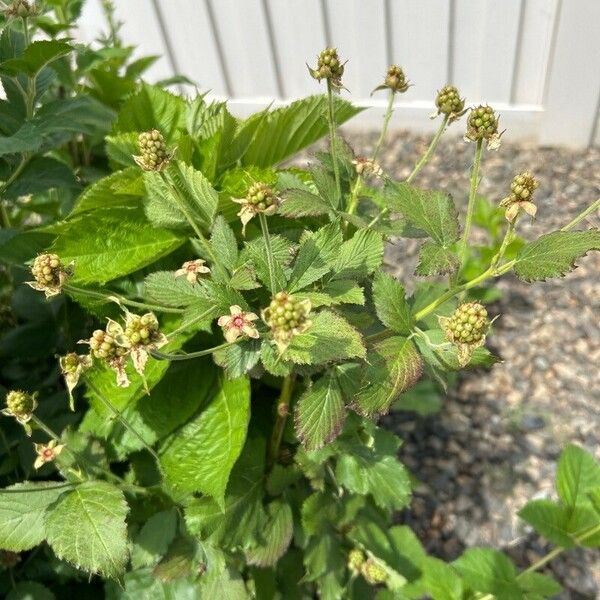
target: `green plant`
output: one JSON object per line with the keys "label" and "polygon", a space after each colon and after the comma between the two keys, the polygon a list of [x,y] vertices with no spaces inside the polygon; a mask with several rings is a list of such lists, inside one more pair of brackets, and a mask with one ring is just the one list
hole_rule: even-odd
{"label": "green plant", "polygon": [[[442,123],[431,145],[405,183],[391,180],[376,163],[396,94],[408,86],[395,69],[387,74],[390,98],[384,129],[373,158],[359,160],[335,129],[359,111],[339,97],[344,69],[336,50],[322,52],[313,77],[326,80],[328,95],[308,98],[240,120],[232,116],[224,103],[209,103],[203,95],[189,101],[150,84],[136,84],[120,102],[105,143],[110,173],[91,182],[59,221],[13,235],[0,249],[1,258],[31,263],[34,288],[47,292],[49,309],[67,296],[78,315],[65,314],[61,325],[87,331],[65,348],[59,364],[75,410],[69,415],[65,391],[52,397],[42,388],[37,398],[13,390],[6,413],[15,421],[7,439],[9,486],[0,492],[0,547],[13,553],[30,552],[21,565],[11,566],[1,585],[28,585],[84,589],[87,573],[105,578],[106,597],[366,598],[543,598],[561,589],[554,580],[537,572],[558,550],[520,574],[505,555],[492,549],[471,549],[451,565],[426,555],[410,528],[390,525],[393,514],[410,502],[410,475],[395,456],[402,440],[374,423],[425,376],[441,384],[462,366],[491,366],[497,359],[483,346],[490,327],[485,307],[470,300],[470,292],[511,271],[527,282],[562,276],[588,251],[600,248],[600,231],[572,231],[584,216],[515,250],[512,237],[524,206],[512,211],[490,257],[469,258],[469,227],[477,221],[477,189],[485,138],[498,145],[497,115],[484,108],[485,128],[471,111],[468,130],[476,145],[466,225],[461,238],[457,211],[449,195],[412,186],[446,127],[463,113],[462,102],[441,103]],[[561,549],[600,542],[600,465],[574,445],[563,451],[556,478],[560,502],[528,503],[522,517]],[[417,275],[448,277],[420,284],[408,298],[401,283],[381,270],[385,239],[391,235],[423,238]],[[307,169],[279,167],[284,160],[329,133],[330,151],[317,154],[318,163]],[[23,124],[34,137],[47,120],[37,120],[39,98]],[[31,428],[40,473],[31,470],[33,447],[18,431],[22,422]],[[0,140],[0,147],[19,148],[20,129]],[[22,460],[10,451],[16,444],[30,450]],[[39,256],[26,242],[39,235]],[[41,565],[50,560],[52,576]]]}

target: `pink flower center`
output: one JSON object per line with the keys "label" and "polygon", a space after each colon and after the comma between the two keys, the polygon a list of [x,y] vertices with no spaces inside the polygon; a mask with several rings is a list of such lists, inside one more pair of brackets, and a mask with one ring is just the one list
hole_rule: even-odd
{"label": "pink flower center", "polygon": [[235,328],[239,328],[241,329],[244,325],[244,320],[242,316],[237,316],[233,318],[233,325]]}
{"label": "pink flower center", "polygon": [[47,448],[43,450],[42,454],[43,458],[47,459],[48,460],[52,460],[54,456],[54,450],[50,449],[51,448]]}

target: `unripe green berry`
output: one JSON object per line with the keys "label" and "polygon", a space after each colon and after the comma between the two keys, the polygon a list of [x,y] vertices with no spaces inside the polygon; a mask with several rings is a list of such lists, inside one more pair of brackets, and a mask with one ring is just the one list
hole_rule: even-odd
{"label": "unripe green berry", "polygon": [[447,337],[449,331],[452,343],[472,345],[479,343],[484,339],[490,324],[487,311],[484,306],[477,302],[462,304],[458,307],[450,318],[447,324]]}
{"label": "unripe green berry", "polygon": [[145,170],[150,171],[157,171],[162,169],[169,161],[169,155],[166,143],[161,133],[157,130],[151,130],[138,135],[139,156],[135,157],[139,166]]}
{"label": "unripe green berry", "polygon": [[335,88],[341,88],[341,78],[344,72],[344,66],[340,60],[336,48],[327,48],[318,55],[316,68],[314,69],[309,68],[312,77],[318,80],[325,79],[329,80]]}
{"label": "unripe green berry", "polygon": [[95,330],[89,340],[89,344],[92,356],[99,359],[111,359],[125,354],[125,350],[116,344],[114,337],[107,332],[102,330]]}
{"label": "unripe green berry", "polygon": [[65,271],[58,256],[54,254],[40,254],[35,259],[31,271],[35,280],[40,286],[57,288],[61,286]]}
{"label": "unripe green berry", "polygon": [[377,585],[383,583],[387,580],[387,571],[380,565],[371,559],[366,560],[361,568],[361,572],[366,581],[372,585]]}
{"label": "unripe green berry", "polygon": [[273,189],[266,183],[259,182],[252,185],[248,190],[246,197],[246,201],[258,211],[264,211],[273,205],[277,203],[277,196]]}
{"label": "unripe green berry", "polygon": [[530,201],[533,194],[539,185],[539,183],[530,172],[526,171],[526,172],[521,173],[514,177],[511,184],[511,193],[508,200],[512,202],[525,201]]}
{"label": "unripe green berry", "polygon": [[405,92],[409,89],[409,84],[402,68],[397,65],[391,65],[388,69],[384,82],[384,86],[396,92],[401,93]]}
{"label": "unripe green berry", "polygon": [[26,392],[18,390],[8,391],[6,398],[6,404],[9,412],[16,417],[25,417],[31,414],[35,408],[36,404],[34,397]]}
{"label": "unripe green berry", "polygon": [[347,563],[350,570],[357,573],[360,572],[361,568],[365,561],[365,554],[359,549],[355,548],[350,551],[348,555],[348,559]]}
{"label": "unripe green berry", "polygon": [[464,109],[464,99],[460,98],[460,93],[456,87],[448,85],[439,90],[435,102],[439,112],[440,113],[448,115],[461,113]]}
{"label": "unripe green berry", "polygon": [[467,130],[466,137],[473,141],[488,140],[493,136],[498,133],[498,118],[493,109],[489,106],[482,105],[472,109],[467,120]]}

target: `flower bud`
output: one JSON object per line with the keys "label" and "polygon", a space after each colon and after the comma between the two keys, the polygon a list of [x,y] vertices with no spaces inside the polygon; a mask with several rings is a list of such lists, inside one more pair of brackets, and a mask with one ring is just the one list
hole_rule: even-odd
{"label": "flower bud", "polygon": [[382,566],[371,559],[367,559],[364,563],[361,568],[361,572],[363,576],[368,583],[372,585],[376,585],[384,583],[387,579],[387,572]]}
{"label": "flower bud", "polygon": [[264,321],[270,327],[274,342],[282,353],[284,351],[292,337],[307,330],[312,324],[309,318],[311,307],[310,301],[306,299],[301,300],[283,291],[276,294],[267,308],[263,310],[262,315]]}
{"label": "flower bud", "polygon": [[141,133],[138,137],[138,145],[140,154],[133,157],[139,167],[146,171],[160,171],[166,167],[171,157],[168,152],[167,146],[163,136],[158,130],[154,129],[146,132]]}

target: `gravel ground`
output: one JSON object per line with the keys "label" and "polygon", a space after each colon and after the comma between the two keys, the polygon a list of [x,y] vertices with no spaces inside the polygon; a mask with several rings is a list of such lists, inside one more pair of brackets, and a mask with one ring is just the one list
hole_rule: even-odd
{"label": "gravel ground", "polygon": [[[500,315],[488,344],[503,361],[488,372],[467,372],[446,399],[441,413],[425,418],[399,413],[387,417],[385,422],[405,439],[400,456],[422,483],[408,512],[401,518],[416,530],[431,554],[454,560],[466,546],[487,545],[507,550],[523,568],[545,554],[549,546],[517,519],[516,512],[531,498],[554,497],[554,476],[559,449],[567,442],[579,443],[600,457],[600,254],[595,253],[579,261],[580,266],[566,278],[529,286],[509,276],[499,283],[504,296],[490,311]],[[563,226],[600,195],[600,148],[579,151],[504,143],[498,152],[485,153],[480,191],[491,199],[502,199],[515,172],[530,169],[541,182],[537,191],[538,219],[533,223],[520,223],[520,232],[526,239]],[[434,159],[423,169],[415,183],[420,186],[448,190],[459,205],[465,205],[473,146],[457,138],[442,142]],[[552,562],[550,569],[566,588],[559,599],[600,599],[600,551],[568,552]],[[400,132],[390,137],[380,161],[385,170],[400,178],[407,175],[430,139]],[[405,281],[412,279],[417,245],[409,240],[398,240],[388,246],[387,267]],[[359,154],[368,155],[377,135],[352,135],[350,141]],[[600,226],[600,218],[594,214],[587,223]]]}

